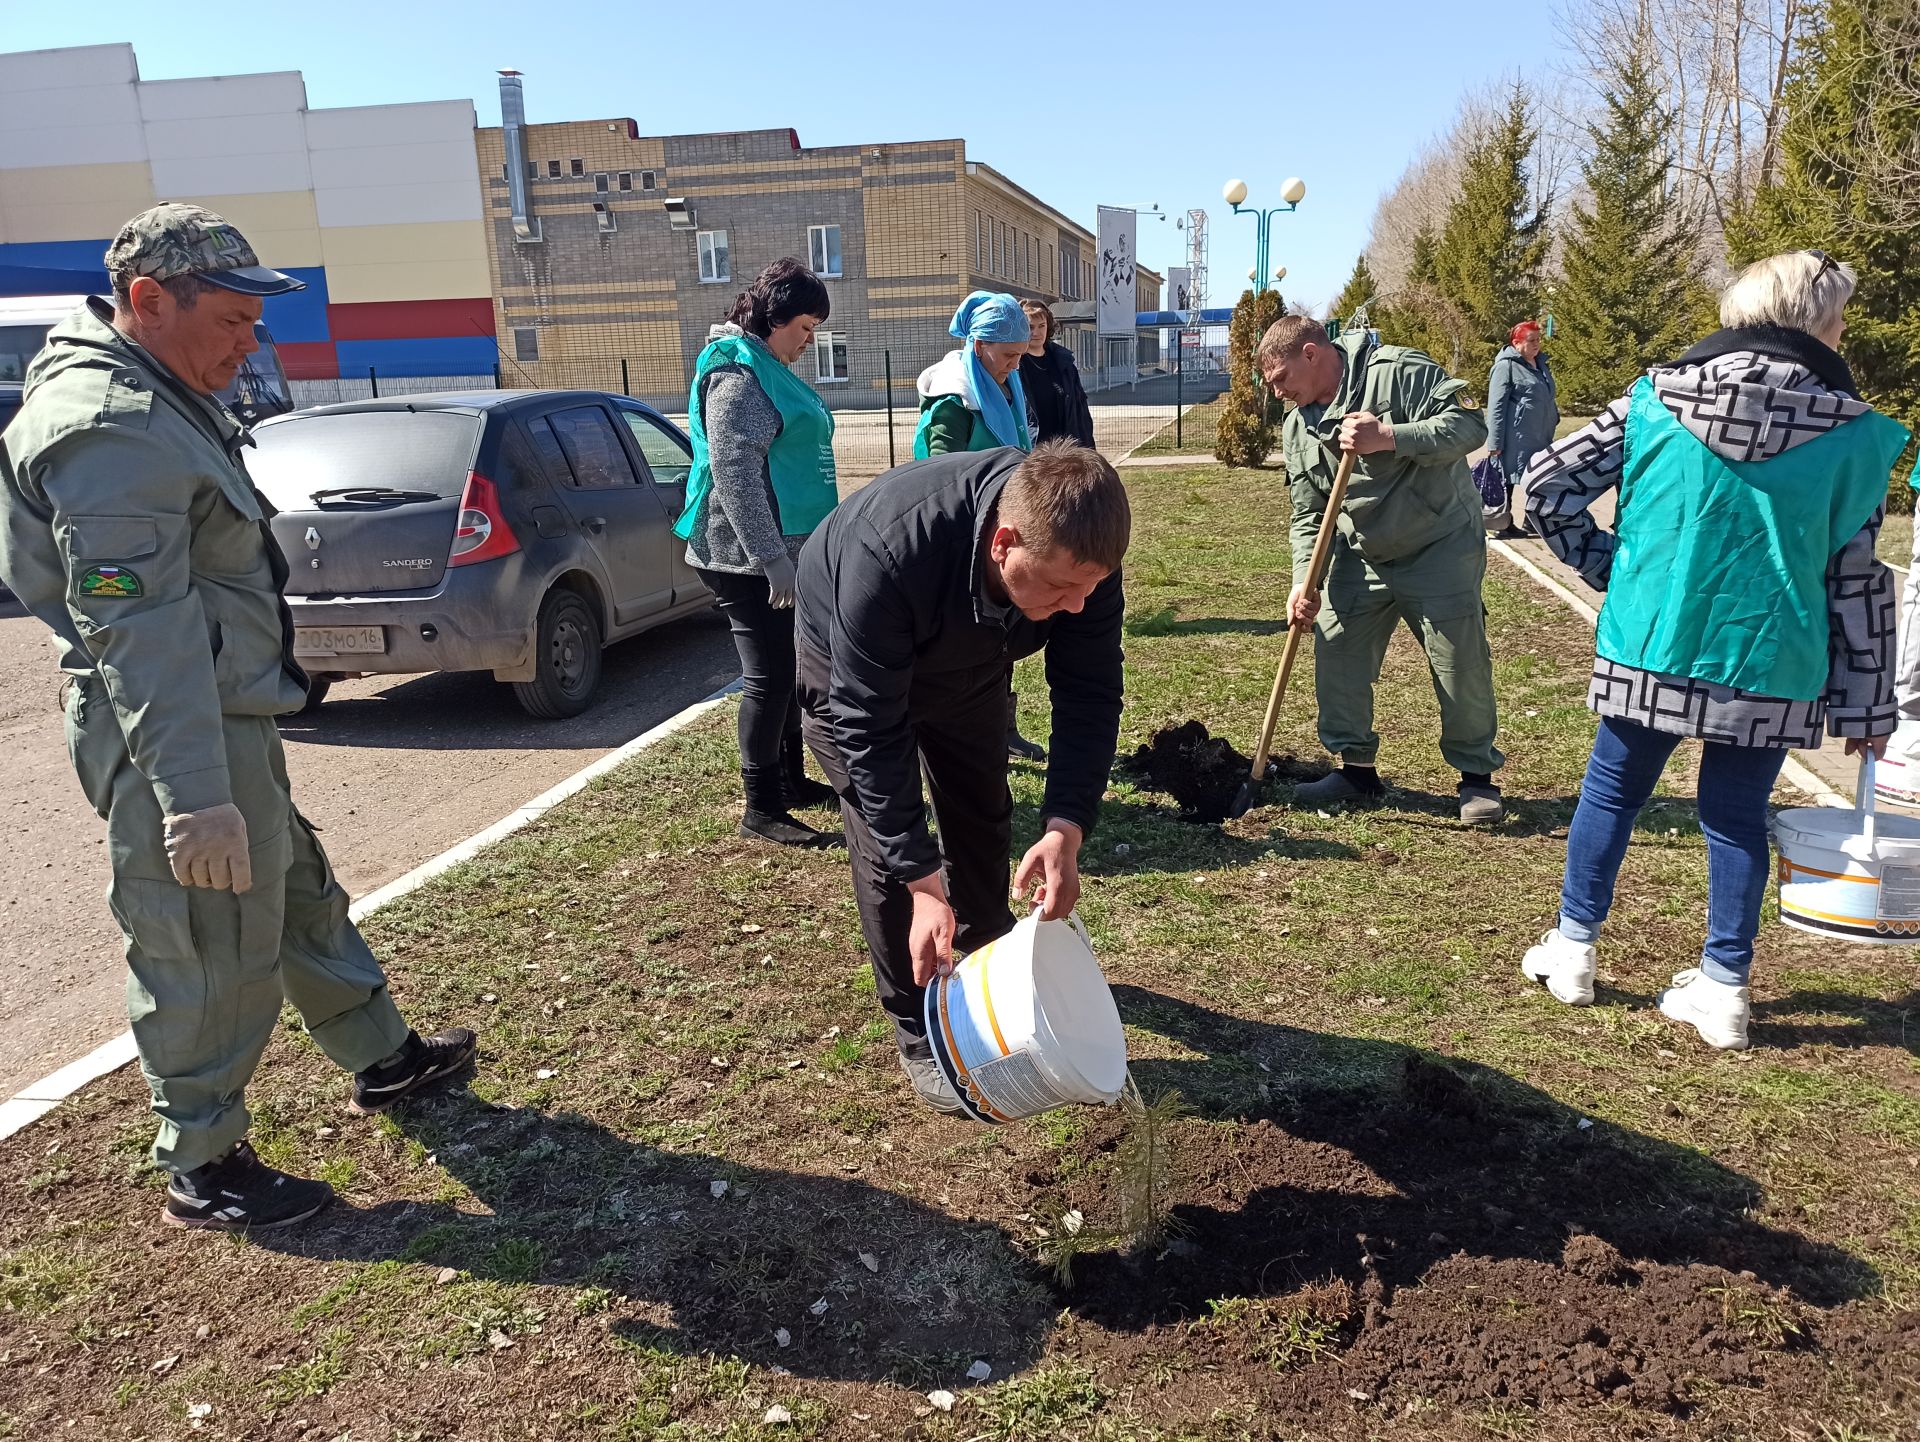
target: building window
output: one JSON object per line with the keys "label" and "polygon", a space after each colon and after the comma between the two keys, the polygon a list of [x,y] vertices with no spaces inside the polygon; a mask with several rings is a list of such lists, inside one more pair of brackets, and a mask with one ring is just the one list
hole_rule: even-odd
{"label": "building window", "polygon": [[816,332],[814,339],[815,378],[818,383],[839,383],[847,381],[849,376],[847,337],[845,333],[827,332]]}
{"label": "building window", "polygon": [[697,231],[697,239],[699,258],[699,277],[702,283],[716,283],[727,282],[731,280],[728,247],[728,234],[725,230]]}
{"label": "building window", "polygon": [[596,173],[594,177],[594,188],[596,193],[607,193],[610,188],[610,176],[606,173]]}
{"label": "building window", "polygon": [[1049,242],[1046,247],[1046,268],[1042,276],[1053,276],[1057,278],[1057,269],[1055,259],[1055,246]]}
{"label": "building window", "polygon": [[655,171],[651,170],[643,170],[640,174],[640,188],[644,191],[651,191],[657,188]]}
{"label": "building window", "polygon": [[618,189],[622,191],[632,191],[632,172],[620,172],[617,177]]}
{"label": "building window", "polygon": [[560,178],[562,172],[561,163],[558,159],[547,161],[549,178]]}
{"label": "building window", "polygon": [[984,219],[980,212],[976,211],[976,225],[974,267],[975,273],[984,274],[985,226]]}
{"label": "building window", "polygon": [[539,170],[537,161],[530,160],[526,162],[527,178],[530,180],[538,178]]}
{"label": "building window", "polygon": [[570,174],[574,177],[581,177],[585,175],[583,159],[577,157],[570,160]]}
{"label": "building window", "polygon": [[538,332],[537,328],[513,328],[512,334],[514,351],[514,359],[518,362],[537,362],[539,358]]}
{"label": "building window", "polygon": [[809,226],[809,243],[810,267],[819,277],[838,278],[842,273],[841,227],[836,225]]}

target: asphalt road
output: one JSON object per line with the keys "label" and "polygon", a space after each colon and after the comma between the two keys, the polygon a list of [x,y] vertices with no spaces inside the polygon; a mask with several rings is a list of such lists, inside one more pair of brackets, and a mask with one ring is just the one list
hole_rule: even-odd
{"label": "asphalt road", "polygon": [[[503,817],[572,773],[738,676],[734,650],[718,613],[706,613],[634,638],[611,649],[596,706],[572,721],[538,722],[524,716],[507,688],[476,674],[370,678],[338,684],[318,714],[285,718],[282,725],[296,800],[320,828],[341,882],[357,896],[384,884]],[[106,910],[104,824],[84,801],[66,755],[57,697],[58,674],[46,631],[9,598],[0,601],[0,936],[0,1098],[77,1057],[125,1028],[121,939]]]}

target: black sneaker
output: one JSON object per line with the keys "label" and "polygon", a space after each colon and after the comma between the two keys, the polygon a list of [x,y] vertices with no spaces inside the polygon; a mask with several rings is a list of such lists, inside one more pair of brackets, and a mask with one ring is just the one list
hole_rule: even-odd
{"label": "black sneaker", "polygon": [[454,1027],[423,1040],[412,1032],[395,1061],[371,1067],[355,1075],[351,1110],[361,1114],[373,1114],[386,1110],[407,1097],[437,1083],[471,1064],[477,1052],[477,1035],[471,1030]]}
{"label": "black sneaker", "polygon": [[190,1171],[170,1173],[163,1222],[176,1227],[237,1232],[278,1228],[305,1220],[323,1209],[333,1197],[332,1189],[325,1181],[297,1178],[262,1164],[248,1142],[243,1139],[222,1157]]}

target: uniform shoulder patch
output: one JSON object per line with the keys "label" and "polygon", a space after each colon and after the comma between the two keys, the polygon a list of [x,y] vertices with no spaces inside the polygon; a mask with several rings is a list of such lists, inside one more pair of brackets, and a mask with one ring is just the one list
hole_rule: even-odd
{"label": "uniform shoulder patch", "polygon": [[137,574],[123,566],[93,566],[83,573],[78,582],[78,591],[83,598],[106,599],[128,599],[141,597],[144,593],[143,584]]}
{"label": "uniform shoulder patch", "polygon": [[1476,410],[1480,408],[1479,402],[1469,393],[1462,391],[1454,397],[1455,402],[1462,408],[1468,410]]}

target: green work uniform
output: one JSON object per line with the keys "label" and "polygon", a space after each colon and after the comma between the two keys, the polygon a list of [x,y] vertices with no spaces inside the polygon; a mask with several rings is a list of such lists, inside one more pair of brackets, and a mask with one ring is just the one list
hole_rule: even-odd
{"label": "green work uniform", "polygon": [[[189,1170],[220,1155],[248,1129],[242,1096],[285,1000],[297,1007],[315,1041],[339,1066],[358,1072],[398,1050],[408,1034],[380,967],[348,917],[348,903],[310,826],[293,806],[275,718],[304,704],[306,677],[292,657],[292,622],[281,596],[287,567],[267,525],[273,511],[252,486],[240,458],[247,434],[218,402],[189,390],[148,352],[114,330],[106,303],[94,300],[54,330],[29,371],[24,406],[0,440],[0,574],[25,607],[54,631],[67,678],[66,727],[70,755],[88,800],[106,820],[113,876],[107,899],[126,941],[129,1017],[160,1125],[153,1158],[168,1169]],[[246,822],[253,881],[245,895],[179,885],[164,853],[164,817],[232,803]]]}
{"label": "green work uniform", "polygon": [[1370,412],[1393,427],[1393,450],[1358,457],[1342,507],[1316,628],[1316,683],[1321,743],[1350,764],[1372,766],[1380,739],[1373,725],[1374,690],[1395,625],[1404,620],[1426,654],[1441,715],[1440,749],[1448,764],[1464,773],[1492,773],[1505,763],[1495,744],[1497,721],[1482,594],[1486,552],[1479,497],[1465,460],[1487,437],[1484,419],[1462,396],[1464,386],[1418,350],[1377,344],[1362,330],[1335,339],[1344,369],[1333,400],[1292,410],[1283,426],[1283,453],[1292,496],[1291,540],[1295,584],[1303,583],[1336,471],[1340,423],[1348,413]]}

